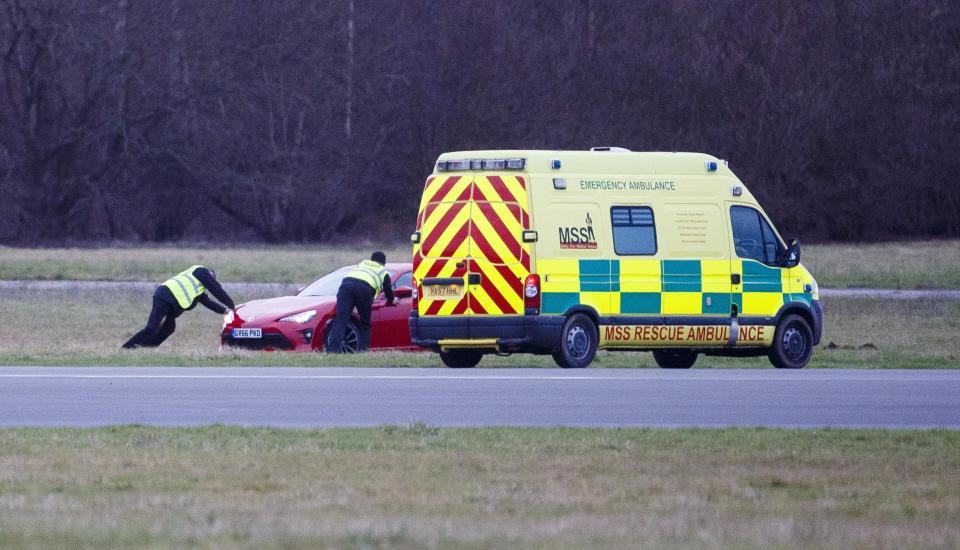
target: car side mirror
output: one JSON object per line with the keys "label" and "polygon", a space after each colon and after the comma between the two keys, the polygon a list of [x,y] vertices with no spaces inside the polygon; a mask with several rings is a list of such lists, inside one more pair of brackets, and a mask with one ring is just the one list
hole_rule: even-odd
{"label": "car side mirror", "polygon": [[295,294],[298,295],[302,292],[307,288],[307,285],[303,285],[303,286],[298,287]]}
{"label": "car side mirror", "polygon": [[800,243],[798,239],[794,238],[789,241],[783,263],[783,267],[790,268],[796,267],[800,263],[801,251]]}
{"label": "car side mirror", "polygon": [[396,298],[408,298],[412,297],[412,293],[413,289],[410,287],[402,286],[394,289],[394,294]]}

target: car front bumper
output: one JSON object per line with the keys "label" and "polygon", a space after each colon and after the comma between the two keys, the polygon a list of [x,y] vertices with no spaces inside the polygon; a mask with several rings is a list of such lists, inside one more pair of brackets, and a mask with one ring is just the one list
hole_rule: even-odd
{"label": "car front bumper", "polygon": [[[253,350],[268,351],[289,351],[304,352],[314,350],[311,341],[314,331],[308,327],[292,327],[282,330],[276,326],[254,327],[245,324],[244,326],[227,326],[221,332],[220,337],[221,345]],[[262,328],[262,338],[232,338],[232,328]],[[304,331],[309,331],[309,338],[305,337]]]}

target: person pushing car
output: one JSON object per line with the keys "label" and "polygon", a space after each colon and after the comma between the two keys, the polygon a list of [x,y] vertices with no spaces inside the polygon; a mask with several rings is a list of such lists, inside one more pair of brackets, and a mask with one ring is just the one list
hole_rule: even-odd
{"label": "person pushing car", "polygon": [[359,342],[358,351],[368,350],[371,339],[371,318],[373,301],[382,289],[386,298],[386,306],[394,306],[394,296],[390,276],[385,267],[386,261],[385,253],[377,251],[372,254],[370,259],[361,261],[342,281],[337,294],[336,310],[326,351],[333,353],[342,353],[343,341],[347,323],[352,316],[353,310],[356,309],[359,317]]}
{"label": "person pushing car", "polygon": [[[175,331],[176,325],[175,320],[185,311],[193,309],[199,303],[211,310],[222,315],[235,307],[234,302],[218,282],[214,271],[199,265],[195,265],[159,285],[153,295],[153,306],[145,328],[128,340],[122,347],[128,349],[140,347],[157,347]],[[223,304],[217,303],[207,295],[207,290]]]}

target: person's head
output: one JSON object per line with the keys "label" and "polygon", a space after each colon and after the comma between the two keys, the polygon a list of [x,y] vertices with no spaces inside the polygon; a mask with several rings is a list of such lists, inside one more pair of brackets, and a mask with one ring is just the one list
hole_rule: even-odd
{"label": "person's head", "polygon": [[210,274],[213,279],[217,279],[216,271],[210,268],[207,268]]}
{"label": "person's head", "polygon": [[386,256],[384,252],[380,251],[377,251],[372,254],[370,259],[375,262],[379,263],[382,265],[386,265]]}

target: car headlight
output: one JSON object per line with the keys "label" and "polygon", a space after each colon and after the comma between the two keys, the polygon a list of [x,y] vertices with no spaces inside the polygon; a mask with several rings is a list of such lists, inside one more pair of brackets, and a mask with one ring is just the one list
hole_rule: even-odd
{"label": "car headlight", "polygon": [[234,321],[235,317],[234,312],[233,310],[228,310],[226,314],[224,315],[223,326],[225,328]]}
{"label": "car headlight", "polygon": [[278,320],[284,322],[292,322],[301,324],[305,323],[309,321],[315,317],[317,312],[314,310],[309,310],[300,313],[284,317]]}

